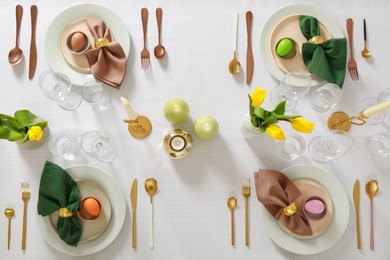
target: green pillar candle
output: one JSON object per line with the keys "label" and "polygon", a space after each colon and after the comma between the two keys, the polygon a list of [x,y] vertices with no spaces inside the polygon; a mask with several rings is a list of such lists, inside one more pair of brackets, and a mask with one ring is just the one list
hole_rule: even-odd
{"label": "green pillar candle", "polygon": [[198,139],[205,141],[213,139],[218,133],[219,128],[218,123],[215,118],[214,118],[210,116],[201,116],[195,121],[194,128],[195,135],[196,135]]}
{"label": "green pillar candle", "polygon": [[187,103],[183,100],[179,98],[173,98],[166,103],[164,109],[164,114],[166,118],[170,123],[174,124],[178,124],[183,122],[188,119],[189,113],[189,108]]}

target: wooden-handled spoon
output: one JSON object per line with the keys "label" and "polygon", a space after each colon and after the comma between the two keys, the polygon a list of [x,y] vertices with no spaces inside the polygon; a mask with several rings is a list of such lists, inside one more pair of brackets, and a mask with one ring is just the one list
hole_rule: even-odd
{"label": "wooden-handled spoon", "polygon": [[17,5],[16,8],[16,39],[15,46],[9,53],[8,59],[10,64],[12,65],[16,65],[17,64],[22,60],[23,56],[23,52],[19,47],[19,35],[21,22],[23,14],[23,9],[21,5]]}

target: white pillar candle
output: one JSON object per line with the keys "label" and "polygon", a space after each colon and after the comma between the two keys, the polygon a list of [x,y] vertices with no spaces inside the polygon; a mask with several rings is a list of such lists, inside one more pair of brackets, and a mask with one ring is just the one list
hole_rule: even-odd
{"label": "white pillar candle", "polygon": [[388,109],[390,109],[390,101],[389,101],[382,103],[368,108],[362,111],[363,116],[367,117],[371,117],[384,111]]}
{"label": "white pillar candle", "polygon": [[128,115],[128,119],[131,120],[135,120],[138,116],[137,112],[135,112],[135,111],[132,107],[128,100],[122,97],[121,96],[121,101],[125,108]]}

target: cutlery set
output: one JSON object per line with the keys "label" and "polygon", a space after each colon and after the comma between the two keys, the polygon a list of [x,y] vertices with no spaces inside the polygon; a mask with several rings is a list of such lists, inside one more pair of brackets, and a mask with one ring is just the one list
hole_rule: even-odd
{"label": "cutlery set", "polygon": [[[254,62],[252,47],[252,28],[253,14],[250,10],[246,14],[247,37],[247,42],[246,65],[246,84],[249,86],[251,82],[253,74]],[[237,58],[237,44],[238,24],[238,20],[239,14],[235,12],[234,19],[234,56],[232,60],[230,62],[228,68],[230,73],[234,75],[240,73],[241,69],[241,65]]]}
{"label": "cutlery set", "polygon": [[[156,179],[152,178],[149,178],[145,180],[145,190],[150,197],[150,223],[151,227],[150,232],[150,249],[154,248],[154,228],[153,205],[153,197],[156,192],[157,192],[158,188],[158,183]],[[132,225],[132,248],[136,248],[137,242],[136,219],[137,197],[138,183],[137,179],[134,179],[131,187],[130,194],[130,199],[132,207],[133,214]]]}
{"label": "cutlery set", "polygon": [[[141,11],[141,15],[143,31],[143,49],[140,54],[141,56],[141,69],[147,70],[150,64],[150,53],[148,49],[147,48],[147,33],[148,13],[148,9],[146,8],[142,8]],[[161,43],[161,31],[162,17],[162,13],[163,13],[161,8],[157,8],[156,11],[156,17],[158,29],[158,44],[154,49],[154,54],[157,59],[162,59],[165,55],[165,48]]]}
{"label": "cutlery set", "polygon": [[[250,195],[250,179],[245,177],[242,181],[242,194],[245,200],[245,244],[248,248],[249,244],[249,228],[248,207],[248,199]],[[235,247],[235,238],[234,219],[234,210],[236,209],[237,205],[237,199],[234,197],[230,197],[227,202],[228,207],[231,212],[231,245]]]}
{"label": "cutlery set", "polygon": [[[377,181],[375,180],[371,180],[366,183],[365,189],[366,193],[370,200],[370,249],[374,251],[374,244],[373,223],[373,199],[377,193],[379,189],[379,186]],[[359,180],[356,180],[354,185],[353,192],[353,197],[355,209],[356,217],[356,227],[357,247],[359,249],[361,249],[361,243],[360,220],[360,184]]]}
{"label": "cutlery set", "polygon": [[[29,70],[29,79],[31,80],[35,73],[37,61],[36,36],[36,25],[37,19],[38,9],[36,5],[32,5],[30,9],[31,15],[31,40],[30,47]],[[23,14],[23,7],[20,5],[16,5],[16,39],[15,46],[9,53],[8,59],[10,64],[13,65],[19,64],[23,57],[23,51],[19,47],[19,39],[20,27]]]}

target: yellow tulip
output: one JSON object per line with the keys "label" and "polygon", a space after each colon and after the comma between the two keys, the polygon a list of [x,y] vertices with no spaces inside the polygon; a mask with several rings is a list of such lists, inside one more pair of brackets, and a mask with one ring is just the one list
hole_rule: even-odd
{"label": "yellow tulip", "polygon": [[28,134],[29,140],[33,141],[35,140],[39,140],[41,139],[43,134],[42,130],[40,126],[32,126],[29,130],[27,134]]}
{"label": "yellow tulip", "polygon": [[282,128],[281,128],[275,124],[270,124],[266,129],[266,133],[272,138],[274,138],[280,140],[286,140],[286,138],[283,132]]}
{"label": "yellow tulip", "polygon": [[257,87],[256,87],[252,95],[251,96],[251,105],[254,107],[259,107],[263,102],[266,95],[267,91],[266,89],[262,90]]}
{"label": "yellow tulip", "polygon": [[300,132],[309,133],[311,133],[314,127],[314,123],[311,122],[301,117],[299,117],[291,120],[291,124],[294,129]]}

